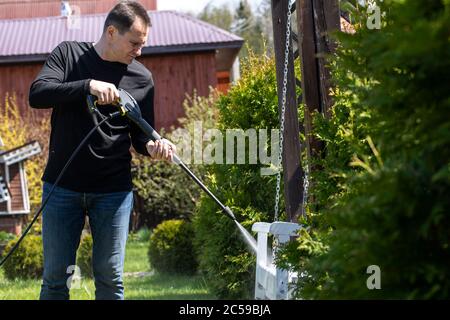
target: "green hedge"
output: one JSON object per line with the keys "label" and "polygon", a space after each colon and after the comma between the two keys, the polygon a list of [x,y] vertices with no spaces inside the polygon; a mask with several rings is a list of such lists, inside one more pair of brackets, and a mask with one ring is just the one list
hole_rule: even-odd
{"label": "green hedge", "polygon": [[158,225],[153,231],[150,237],[148,254],[150,265],[153,269],[161,273],[169,273],[186,274],[190,275],[196,273],[197,267],[197,262],[192,242],[194,235],[193,227],[191,223],[183,220],[175,220],[166,220]]}
{"label": "green hedge", "polygon": [[80,269],[82,278],[83,277],[93,278],[92,257],[93,243],[92,234],[83,234],[81,238],[80,244],[77,253],[77,265]]}
{"label": "green hedge", "polygon": [[[139,160],[135,160],[135,165],[133,169],[133,180],[138,199],[142,204],[137,206],[141,210],[139,219],[141,227],[153,228],[164,220],[173,219],[188,219],[194,211],[195,203],[199,198],[200,191],[198,187],[178,166],[168,163],[160,161],[155,162],[148,158],[141,157]],[[200,177],[202,176],[201,170],[193,166],[192,170]]]}
{"label": "green hedge", "polygon": [[[216,296],[222,299],[253,299],[254,290],[255,256],[249,251],[241,237],[236,226],[209,197],[203,194],[194,219],[196,234],[196,246],[199,256],[200,270],[205,274],[209,288]],[[278,106],[274,60],[265,56],[250,55],[249,59],[243,62],[241,79],[232,87],[228,94],[220,97],[218,104],[220,115],[217,125],[225,137],[225,129],[272,129],[279,128],[278,113]],[[249,146],[246,142],[246,164],[215,164],[208,167],[208,173],[206,183],[210,189],[222,202],[233,210],[237,219],[250,231],[253,223],[260,221],[273,221],[273,210],[275,202],[275,187],[276,175],[262,176],[260,169],[266,166],[262,164],[249,164],[248,157]],[[280,212],[284,211],[282,204]]]}
{"label": "green hedge", "polygon": [[13,240],[15,237],[15,235],[11,233],[3,231],[0,231],[0,255],[1,257],[3,255],[3,251],[6,246],[7,245],[9,241]]}
{"label": "green hedge", "polygon": [[[7,279],[14,279],[18,278],[22,279],[35,278],[41,278],[43,270],[43,251],[42,236],[39,234],[31,233],[26,236],[15,251],[4,264],[4,271]],[[89,234],[83,236],[77,253],[77,264],[80,268],[83,277],[92,277],[92,236]],[[3,253],[4,257],[17,242],[17,239],[13,239],[6,244]],[[39,228],[39,223],[36,228],[34,228],[32,232],[36,232]]]}
{"label": "green hedge", "polygon": [[[40,235],[29,234],[25,237],[12,255],[8,259],[3,266],[5,277],[11,280],[18,278],[38,278],[42,277],[43,267],[43,252],[42,239]],[[17,242],[17,239],[9,241],[5,248],[3,254],[5,256]]]}
{"label": "green hedge", "polygon": [[[316,134],[327,142],[326,156],[321,163],[323,170],[314,174],[312,192],[315,202],[311,204],[308,223],[311,227],[287,253],[291,262],[309,275],[299,280],[298,296],[303,298],[364,299],[378,298],[399,299],[448,299],[450,295],[450,240],[448,231],[450,227],[450,129],[450,43],[449,39],[450,21],[450,5],[448,1],[409,0],[403,1],[386,0],[377,3],[386,14],[382,19],[382,30],[370,30],[365,27],[366,13],[354,12],[357,32],[353,35],[340,35],[339,51],[333,63],[333,74],[337,85],[333,115],[329,121],[316,117]],[[381,272],[381,290],[368,290],[366,283],[369,276],[366,269],[371,265],[379,265]]]}

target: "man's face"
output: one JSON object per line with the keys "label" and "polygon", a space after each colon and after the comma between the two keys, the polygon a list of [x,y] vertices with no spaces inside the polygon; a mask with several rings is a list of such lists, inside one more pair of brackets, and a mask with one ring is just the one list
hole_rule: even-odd
{"label": "man's face", "polygon": [[118,30],[114,27],[110,26],[108,30],[109,36],[110,49],[110,53],[114,60],[125,64],[129,64],[137,57],[141,55],[141,51],[143,46],[145,46],[149,31],[149,28],[141,19],[137,18],[131,27],[130,30],[121,35]]}

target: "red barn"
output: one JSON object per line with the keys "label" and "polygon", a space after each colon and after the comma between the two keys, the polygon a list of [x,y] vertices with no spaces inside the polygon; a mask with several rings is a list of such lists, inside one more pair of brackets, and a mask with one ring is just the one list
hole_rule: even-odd
{"label": "red barn", "polygon": [[[226,92],[232,77],[232,71],[243,43],[243,39],[217,27],[199,20],[191,16],[173,11],[149,11],[153,26],[150,30],[147,45],[142,51],[142,55],[138,60],[152,71],[155,83],[155,111],[156,129],[167,128],[177,124],[177,119],[185,114],[181,105],[187,94],[191,94],[196,90],[199,95],[208,95],[210,86]],[[38,73],[50,52],[61,42],[66,40],[96,42],[101,36],[106,13],[88,14],[71,14],[61,11],[64,15],[41,17],[0,20],[0,102],[8,94],[15,94],[19,105],[23,114],[37,113],[42,115],[45,111],[28,108],[28,93],[30,85]],[[103,4],[109,3],[107,12],[116,1],[80,1],[70,1],[70,9],[75,4],[88,7],[88,3],[103,3],[90,11],[106,9]],[[10,1],[0,0],[0,12],[4,12],[5,5],[11,5]],[[55,4],[56,1],[35,0],[40,3],[49,2]],[[140,1],[151,7],[153,1]]]}

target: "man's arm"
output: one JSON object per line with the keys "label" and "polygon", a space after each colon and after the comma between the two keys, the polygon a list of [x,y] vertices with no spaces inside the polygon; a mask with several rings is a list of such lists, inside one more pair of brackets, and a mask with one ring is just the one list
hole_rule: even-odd
{"label": "man's arm", "polygon": [[80,99],[80,97],[85,97],[89,92],[90,79],[86,79],[70,82],[65,82],[65,74],[68,46],[67,42],[63,42],[55,48],[46,61],[43,67],[37,77],[31,85],[29,95],[29,103],[32,108],[50,108],[59,104],[69,103]]}

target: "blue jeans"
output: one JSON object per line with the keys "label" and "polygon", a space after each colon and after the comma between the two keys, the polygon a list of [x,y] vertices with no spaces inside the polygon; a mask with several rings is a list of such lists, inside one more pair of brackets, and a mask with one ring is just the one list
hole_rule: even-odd
{"label": "blue jeans", "polygon": [[[69,299],[69,289],[67,285],[67,281],[73,270],[67,268],[76,264],[76,252],[79,245],[81,233],[83,229],[86,215],[88,216],[93,239],[93,249],[92,264],[96,290],[95,295],[96,299],[120,300],[124,299],[124,290],[122,277],[125,253],[125,247],[128,234],[129,220],[133,202],[133,192],[95,193],[81,193],[68,190],[60,187],[56,187],[43,211],[42,233],[44,252],[44,262],[43,281],[39,298],[44,300]],[[45,199],[51,189],[52,184],[44,182],[43,191],[43,199]]]}

